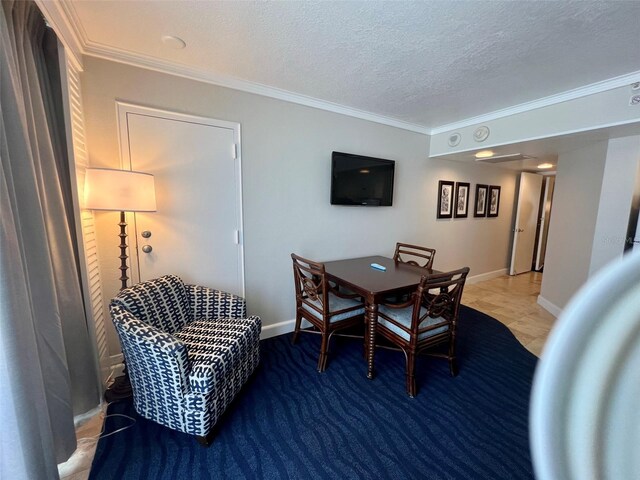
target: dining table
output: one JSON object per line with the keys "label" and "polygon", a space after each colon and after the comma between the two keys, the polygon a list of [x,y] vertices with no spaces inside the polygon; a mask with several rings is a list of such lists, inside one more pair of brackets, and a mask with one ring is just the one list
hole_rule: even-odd
{"label": "dining table", "polygon": [[[367,363],[367,378],[374,379],[375,340],[378,317],[378,304],[389,298],[413,292],[418,286],[423,276],[439,272],[435,270],[407,264],[382,256],[367,256],[363,257],[324,262],[325,270],[328,280],[335,284],[361,296],[365,304],[365,320],[367,325],[364,346]],[[383,269],[376,268],[372,265],[380,265]]]}

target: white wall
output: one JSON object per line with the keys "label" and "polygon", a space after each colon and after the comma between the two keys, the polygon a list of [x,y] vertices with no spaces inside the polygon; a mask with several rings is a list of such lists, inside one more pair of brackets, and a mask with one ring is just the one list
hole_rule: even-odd
{"label": "white wall", "polygon": [[577,150],[561,154],[558,159],[557,172],[544,273],[539,302],[554,313],[558,313],[588,278],[609,262],[622,256],[633,199],[636,177],[640,163],[640,136],[632,136],[598,142]]}
{"label": "white wall", "polygon": [[[94,58],[87,58],[82,81],[86,111],[86,122],[91,165],[118,168],[120,164],[115,113],[115,99],[171,110],[241,123],[242,135],[246,292],[249,311],[262,317],[266,326],[294,319],[294,299],[290,252],[320,260],[327,260],[377,254],[391,256],[397,241],[413,242],[437,248],[435,268],[446,270],[468,265],[474,275],[506,269],[507,264],[516,174],[490,165],[475,165],[425,158],[430,144],[428,136],[320,110]],[[397,160],[393,207],[368,208],[330,206],[329,201],[330,177],[330,153],[335,150]],[[438,180],[467,181],[502,186],[499,218],[435,220]],[[101,268],[106,299],[112,297],[118,290],[117,213],[98,213],[97,217]],[[120,351],[117,340],[111,331],[110,346],[112,354]]]}
{"label": "white wall", "polygon": [[592,275],[609,262],[622,256],[624,250],[637,173],[640,163],[640,135],[609,140],[608,144],[595,232],[589,274]]}
{"label": "white wall", "polygon": [[583,148],[559,155],[553,201],[553,211],[550,222],[544,271],[540,296],[558,309],[562,309],[571,297],[589,276],[591,257],[608,142],[602,141]]}

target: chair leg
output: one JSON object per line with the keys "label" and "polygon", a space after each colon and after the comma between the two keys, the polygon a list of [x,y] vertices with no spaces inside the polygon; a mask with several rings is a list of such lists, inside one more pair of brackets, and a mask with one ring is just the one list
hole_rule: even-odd
{"label": "chair leg", "polygon": [[455,357],[450,357],[449,360],[450,373],[452,377],[454,377],[458,375],[458,369],[457,362]]}
{"label": "chair leg", "polygon": [[209,432],[206,436],[199,436],[197,435],[195,436],[198,443],[202,446],[206,447],[210,446],[213,440],[213,432]]}
{"label": "chair leg", "polygon": [[296,319],[294,331],[292,338],[291,343],[294,344],[298,341],[297,340],[299,334],[301,323],[301,316],[298,314],[296,314]]}
{"label": "chair leg", "polygon": [[451,377],[457,376],[458,372],[458,368],[457,364],[455,348],[455,336],[451,341],[449,348],[449,353],[448,357]]}
{"label": "chair leg", "polygon": [[406,357],[406,390],[408,395],[412,398],[414,398],[416,394],[415,368],[415,361],[416,357],[415,352],[407,352]]}
{"label": "chair leg", "polygon": [[321,343],[320,354],[317,368],[319,372],[324,372],[326,368],[327,358],[328,342],[329,336],[327,332],[322,332],[322,338]]}

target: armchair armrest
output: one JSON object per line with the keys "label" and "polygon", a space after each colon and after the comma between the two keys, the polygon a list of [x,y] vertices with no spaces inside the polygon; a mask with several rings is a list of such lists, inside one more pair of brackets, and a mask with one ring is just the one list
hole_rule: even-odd
{"label": "armchair armrest", "polygon": [[193,314],[193,319],[232,318],[246,318],[246,302],[244,298],[222,291],[202,286],[192,285],[186,285],[187,293]]}
{"label": "armchair armrest", "polygon": [[[166,390],[170,391],[172,395],[181,398],[186,392],[188,388],[188,378],[190,367],[186,346],[175,337],[141,321],[132,314],[114,302],[110,306],[110,312],[122,346],[124,357],[129,368],[133,389],[139,389],[146,394],[151,394],[166,395]],[[158,392],[157,377],[162,374],[162,387],[165,392]]]}

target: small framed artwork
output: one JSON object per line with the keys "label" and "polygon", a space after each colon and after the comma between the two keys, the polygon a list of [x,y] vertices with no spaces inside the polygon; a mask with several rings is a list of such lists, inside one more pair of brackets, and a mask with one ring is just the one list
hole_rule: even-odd
{"label": "small framed artwork", "polygon": [[499,186],[489,186],[489,199],[488,210],[487,217],[497,217],[499,212],[500,193],[501,187]]}
{"label": "small framed artwork", "polygon": [[488,185],[477,184],[476,187],[475,199],[474,212],[474,217],[485,217],[487,213],[487,203],[488,189]]}
{"label": "small framed artwork", "polygon": [[461,182],[457,182],[455,192],[455,205],[454,216],[457,218],[466,218],[468,215],[469,195],[470,187],[470,183]]}
{"label": "small framed artwork", "polygon": [[453,214],[454,190],[454,182],[448,181],[439,181],[438,192],[437,214],[437,218],[452,218]]}

